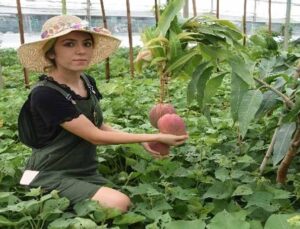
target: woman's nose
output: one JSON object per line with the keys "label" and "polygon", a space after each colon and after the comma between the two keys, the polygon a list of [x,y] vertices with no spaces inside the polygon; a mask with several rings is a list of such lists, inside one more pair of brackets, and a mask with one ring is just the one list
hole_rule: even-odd
{"label": "woman's nose", "polygon": [[80,43],[76,48],[76,52],[77,54],[81,54],[86,52],[86,47],[84,45],[80,45]]}

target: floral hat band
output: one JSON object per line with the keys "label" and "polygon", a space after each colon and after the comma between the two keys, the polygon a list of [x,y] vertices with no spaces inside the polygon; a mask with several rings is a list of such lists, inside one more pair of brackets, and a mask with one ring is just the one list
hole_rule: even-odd
{"label": "floral hat band", "polygon": [[106,34],[107,35],[111,35],[110,31],[104,28],[98,27],[91,27],[87,21],[83,20],[81,22],[73,23],[68,23],[60,22],[57,24],[52,26],[46,30],[42,32],[41,37],[43,39],[48,38],[52,36],[65,30],[81,30],[93,32]]}
{"label": "floral hat band", "polygon": [[45,72],[45,69],[52,65],[52,62],[48,60],[45,56],[45,52],[47,46],[51,40],[67,34],[74,31],[80,31],[90,33],[93,37],[94,42],[93,47],[93,54],[89,66],[100,62],[115,52],[119,45],[121,41],[117,38],[111,35],[111,34],[107,29],[99,27],[91,27],[88,22],[76,16],[68,15],[61,15],[52,17],[45,22],[42,28],[41,33],[41,39],[36,41],[23,44],[18,48],[18,54],[21,64],[26,68],[33,71],[40,72]]}

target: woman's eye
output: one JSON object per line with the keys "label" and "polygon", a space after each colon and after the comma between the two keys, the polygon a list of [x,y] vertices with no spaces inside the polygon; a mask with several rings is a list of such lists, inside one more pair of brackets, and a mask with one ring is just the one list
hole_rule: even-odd
{"label": "woman's eye", "polygon": [[92,45],[93,45],[91,41],[88,41],[84,43],[85,47],[92,47]]}
{"label": "woman's eye", "polygon": [[75,46],[74,42],[67,42],[63,44],[65,45],[63,46],[68,47],[74,47]]}

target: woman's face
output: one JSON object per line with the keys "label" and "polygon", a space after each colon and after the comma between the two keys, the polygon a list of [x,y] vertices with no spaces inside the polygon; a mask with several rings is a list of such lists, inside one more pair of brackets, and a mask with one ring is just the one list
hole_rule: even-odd
{"label": "woman's face", "polygon": [[57,71],[69,71],[80,72],[86,69],[90,63],[93,52],[93,44],[92,35],[88,33],[77,31],[75,31],[58,38],[57,39],[54,46],[54,52],[53,56],[55,61]]}

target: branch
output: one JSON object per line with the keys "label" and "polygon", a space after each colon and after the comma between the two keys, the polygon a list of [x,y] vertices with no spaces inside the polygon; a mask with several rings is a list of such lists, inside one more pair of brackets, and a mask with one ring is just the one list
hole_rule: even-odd
{"label": "branch", "polygon": [[282,117],[281,117],[278,122],[277,126],[272,137],[272,139],[268,149],[260,166],[259,171],[260,169],[260,174],[263,174],[263,172],[272,153],[276,138],[276,137],[278,130],[278,129],[281,125],[282,121]]}
{"label": "branch", "polygon": [[255,80],[259,83],[263,85],[271,90],[275,93],[282,98],[287,106],[287,107],[291,108],[295,105],[294,104],[290,99],[289,97],[285,95],[281,92],[275,88],[268,84],[264,81],[255,77],[254,76],[254,80]]}
{"label": "branch", "polygon": [[278,169],[277,174],[277,179],[276,179],[278,183],[284,184],[286,179],[288,169],[293,159],[296,155],[300,146],[300,129],[299,125],[300,121],[300,116],[298,116],[297,127],[296,131],[293,138],[287,153],[286,154],[284,158],[281,162]]}

